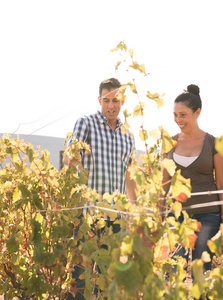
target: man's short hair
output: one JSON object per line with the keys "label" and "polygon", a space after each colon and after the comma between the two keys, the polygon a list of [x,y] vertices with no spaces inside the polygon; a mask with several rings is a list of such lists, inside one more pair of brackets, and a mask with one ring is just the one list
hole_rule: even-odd
{"label": "man's short hair", "polygon": [[107,89],[109,91],[113,88],[120,88],[121,86],[121,84],[118,79],[114,78],[109,78],[111,79],[107,79],[103,81],[102,81],[99,87],[99,96],[101,96],[102,92],[103,89]]}

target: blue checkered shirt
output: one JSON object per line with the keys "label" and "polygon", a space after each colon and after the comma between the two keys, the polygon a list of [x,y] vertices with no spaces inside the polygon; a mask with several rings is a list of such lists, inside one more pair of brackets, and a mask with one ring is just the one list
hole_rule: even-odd
{"label": "blue checkered shirt", "polygon": [[91,153],[89,155],[84,149],[81,154],[82,155],[81,162],[84,168],[88,168],[89,172],[88,183],[89,187],[98,191],[98,193],[102,195],[106,192],[111,194],[116,191],[124,194],[126,193],[125,182],[127,165],[131,162],[131,155],[135,149],[135,143],[133,135],[123,133],[120,127],[122,124],[119,118],[118,123],[114,132],[108,124],[107,118],[103,116],[99,110],[97,113],[78,119],[74,127],[73,133],[73,137],[90,145],[91,149]]}

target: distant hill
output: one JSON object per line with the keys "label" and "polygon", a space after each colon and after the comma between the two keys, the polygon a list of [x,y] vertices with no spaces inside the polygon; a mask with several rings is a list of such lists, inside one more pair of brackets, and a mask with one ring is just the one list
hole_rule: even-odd
{"label": "distant hill", "polygon": [[[39,145],[42,149],[46,149],[50,151],[51,155],[51,162],[58,170],[61,166],[60,165],[61,161],[60,160],[61,154],[60,154],[63,150],[65,146],[64,145],[65,139],[61,138],[45,136],[35,135],[26,136],[28,135],[19,134],[20,139],[26,141],[24,142],[29,142],[33,145],[36,150]],[[16,139],[17,139],[17,134],[11,136]],[[0,133],[0,137],[4,134]]]}
{"label": "distant hill", "polygon": [[[19,134],[20,139],[26,141],[24,142],[29,142],[33,145],[36,150],[39,145],[42,149],[46,149],[50,151],[51,155],[51,163],[59,170],[62,166],[62,157],[61,153],[62,153],[65,147],[64,142],[65,142],[65,138],[52,137],[48,136],[32,135]],[[138,159],[140,154],[144,153],[143,151],[139,150],[137,150],[137,157]],[[17,134],[11,136],[16,139],[17,139]],[[0,132],[0,136],[4,135]]]}

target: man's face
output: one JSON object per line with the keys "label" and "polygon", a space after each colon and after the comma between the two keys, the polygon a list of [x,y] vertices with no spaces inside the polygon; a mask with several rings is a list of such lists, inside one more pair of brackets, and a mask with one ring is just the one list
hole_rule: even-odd
{"label": "man's face", "polygon": [[101,113],[108,119],[108,123],[112,123],[117,121],[117,118],[121,109],[122,104],[123,106],[123,101],[118,100],[117,97],[119,93],[119,89],[117,88],[111,88],[110,91],[106,89],[103,89],[102,92],[101,96],[98,98],[101,106]]}

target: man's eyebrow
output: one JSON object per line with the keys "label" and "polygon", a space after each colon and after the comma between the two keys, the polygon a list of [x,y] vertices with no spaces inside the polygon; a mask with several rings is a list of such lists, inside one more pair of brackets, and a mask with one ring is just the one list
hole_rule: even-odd
{"label": "man's eyebrow", "polygon": [[[102,97],[103,100],[111,100],[105,96],[106,97]],[[113,101],[114,100],[118,100],[117,97],[112,98],[114,99],[110,99]]]}

